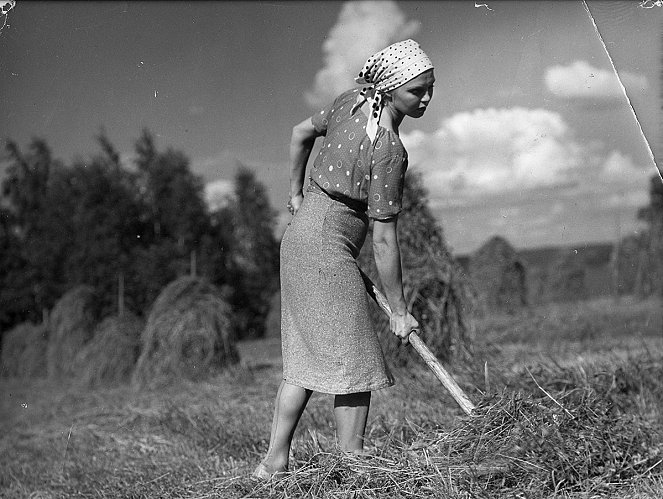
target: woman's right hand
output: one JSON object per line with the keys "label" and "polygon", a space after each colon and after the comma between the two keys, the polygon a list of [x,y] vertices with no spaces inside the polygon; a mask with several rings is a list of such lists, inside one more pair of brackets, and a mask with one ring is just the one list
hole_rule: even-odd
{"label": "woman's right hand", "polygon": [[303,194],[300,192],[290,197],[290,199],[287,205],[287,206],[290,212],[293,216],[296,214],[300,207],[303,201]]}
{"label": "woman's right hand", "polygon": [[390,319],[390,330],[401,339],[402,344],[407,344],[409,335],[412,331],[418,332],[420,328],[418,321],[407,311],[404,314],[392,313]]}

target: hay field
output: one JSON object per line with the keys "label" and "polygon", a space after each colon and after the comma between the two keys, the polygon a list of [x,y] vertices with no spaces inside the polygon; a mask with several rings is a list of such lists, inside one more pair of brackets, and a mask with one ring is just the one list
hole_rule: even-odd
{"label": "hay field", "polygon": [[162,498],[431,497],[438,498],[663,497],[663,303],[659,300],[640,301],[603,299],[584,303],[542,307],[514,316],[490,316],[477,325],[474,359],[448,366],[477,407],[477,416],[468,419],[424,366],[395,370],[398,386],[375,393],[367,431],[369,458],[345,457],[335,453],[331,396],[314,395],[295,435],[291,474],[274,483],[258,483],[247,477],[267,448],[273,398],[280,380],[279,338],[239,343],[242,362],[208,381],[183,381],[155,389],[124,386],[94,388],[49,380],[2,379],[0,385],[0,498],[102,497]]}

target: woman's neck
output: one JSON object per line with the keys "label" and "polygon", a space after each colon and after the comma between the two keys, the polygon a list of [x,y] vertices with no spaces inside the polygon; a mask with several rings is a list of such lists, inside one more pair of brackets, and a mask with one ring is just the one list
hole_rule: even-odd
{"label": "woman's neck", "polygon": [[392,131],[398,135],[399,131],[399,127],[402,122],[404,118],[404,115],[396,110],[387,102],[383,109],[379,121],[379,125]]}

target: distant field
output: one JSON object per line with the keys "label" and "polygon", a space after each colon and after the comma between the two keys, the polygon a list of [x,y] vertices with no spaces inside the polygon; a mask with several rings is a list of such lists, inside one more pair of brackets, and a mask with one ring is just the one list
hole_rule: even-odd
{"label": "distant field", "polygon": [[585,303],[540,307],[515,316],[490,317],[477,324],[474,358],[448,366],[478,408],[477,417],[468,419],[424,366],[395,370],[398,386],[374,394],[367,434],[367,447],[374,455],[364,460],[344,457],[335,452],[331,396],[314,395],[295,436],[291,475],[272,484],[257,483],[247,477],[268,447],[273,398],[281,377],[280,345],[278,337],[241,343],[242,364],[215,378],[199,383],[179,382],[160,389],[134,390],[124,385],[93,390],[40,379],[29,383],[12,380],[0,380],[0,498],[100,497],[163,498],[316,497],[528,497],[663,497],[663,335],[663,303],[659,300],[599,299]]}

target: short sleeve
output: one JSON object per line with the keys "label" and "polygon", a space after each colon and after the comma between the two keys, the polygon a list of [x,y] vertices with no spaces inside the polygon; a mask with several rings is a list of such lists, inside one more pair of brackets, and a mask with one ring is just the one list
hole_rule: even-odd
{"label": "short sleeve", "polygon": [[369,216],[374,219],[386,219],[396,215],[402,210],[402,202],[404,178],[408,165],[408,160],[407,155],[404,150],[402,154],[396,154],[374,164],[371,173],[368,200],[368,208],[367,212]]}
{"label": "short sleeve", "polygon": [[332,111],[333,111],[334,103],[332,102],[311,117],[311,120],[317,133],[321,135],[326,135],[328,126]]}

